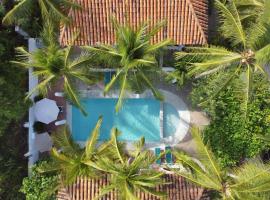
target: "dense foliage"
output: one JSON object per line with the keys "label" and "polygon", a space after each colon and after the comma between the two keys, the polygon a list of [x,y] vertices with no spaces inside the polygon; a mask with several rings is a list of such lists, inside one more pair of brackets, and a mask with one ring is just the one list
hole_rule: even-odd
{"label": "dense foliage", "polygon": [[229,169],[224,169],[220,164],[220,163],[214,155],[208,145],[205,145],[201,137],[201,134],[198,128],[193,128],[191,131],[197,150],[199,157],[194,157],[178,150],[173,152],[176,157],[176,162],[184,167],[185,171],[183,168],[172,170],[189,181],[209,190],[214,191],[215,197],[213,195],[211,199],[228,200],[268,200],[270,196],[270,180],[269,163],[265,164],[261,161],[256,159],[250,160],[244,163],[239,167],[235,167],[233,170]]}
{"label": "dense foliage", "polygon": [[54,174],[42,174],[38,172],[38,167],[43,166],[41,165],[47,164],[47,161],[40,161],[39,163],[35,164],[32,168],[32,173],[30,177],[26,177],[23,181],[23,185],[20,191],[24,193],[26,196],[26,200],[54,200],[56,199],[54,189],[58,182],[58,176]]}
{"label": "dense foliage", "polygon": [[[27,81],[25,71],[19,69],[11,64],[10,61],[14,56],[14,47],[18,45],[22,45],[23,43],[22,39],[14,32],[14,28],[10,27],[10,28],[0,25],[0,88],[1,86],[0,95],[0,199],[10,200],[23,199],[23,195],[18,192],[23,177],[27,175],[27,162],[23,159],[23,155],[26,151],[27,141],[26,135],[19,123],[21,119],[25,114],[27,109],[27,103],[23,101],[25,93],[25,89]],[[5,12],[4,6],[0,2],[0,18],[1,20]]]}
{"label": "dense foliage", "polygon": [[[19,120],[25,112],[25,104],[22,100],[25,94],[24,88],[26,81],[26,75],[24,70],[20,70],[12,64],[11,65],[10,60],[14,58],[14,47],[22,44],[22,40],[15,34],[12,28],[8,28],[0,26],[0,85],[1,89],[0,94],[0,118],[1,116],[0,125],[0,135],[2,135],[8,124],[13,120]],[[4,8],[0,5],[0,20],[3,16],[4,12]],[[21,85],[23,87],[17,87]]]}
{"label": "dense foliage", "polygon": [[[247,121],[244,119],[240,104],[241,98],[240,98],[236,88],[231,86],[237,81],[241,81],[238,79],[235,80],[222,91],[219,95],[209,100],[209,99],[209,95],[215,90],[216,80],[216,76],[227,76],[223,74],[216,74],[197,82],[191,95],[192,101],[195,105],[200,104],[203,110],[207,112],[211,119],[211,122],[204,132],[205,140],[209,142],[214,152],[224,166],[235,165],[245,158],[247,158],[255,156],[263,150],[267,148],[267,146],[262,140],[258,138],[258,135],[270,134],[270,97],[269,82],[263,77],[258,75],[254,77],[253,93],[253,97],[248,107],[248,112]],[[206,99],[210,101],[205,102]]]}

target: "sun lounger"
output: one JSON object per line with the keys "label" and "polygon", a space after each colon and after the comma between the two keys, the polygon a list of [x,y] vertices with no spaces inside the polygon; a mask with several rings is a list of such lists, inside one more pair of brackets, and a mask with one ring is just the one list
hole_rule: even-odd
{"label": "sun lounger", "polygon": [[56,120],[55,125],[58,126],[66,124],[66,120],[59,120],[61,121],[57,121]]}
{"label": "sun lounger", "polygon": [[[161,153],[161,149],[159,148],[155,148],[155,156],[158,157],[159,157]],[[161,163],[161,159],[160,157],[157,161],[156,159],[156,163],[160,165]]]}
{"label": "sun lounger", "polygon": [[104,75],[104,84],[107,85],[111,80],[111,72],[105,72]]}
{"label": "sun lounger", "polygon": [[64,93],[60,92],[56,92],[53,94],[57,97],[64,97]]}
{"label": "sun lounger", "polygon": [[173,164],[173,159],[171,149],[171,147],[167,146],[166,148],[165,146],[166,155],[165,156],[167,165],[168,164]]}

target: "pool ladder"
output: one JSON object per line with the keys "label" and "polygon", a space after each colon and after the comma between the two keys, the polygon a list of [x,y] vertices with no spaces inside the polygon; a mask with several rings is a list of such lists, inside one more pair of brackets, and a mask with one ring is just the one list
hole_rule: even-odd
{"label": "pool ladder", "polygon": [[160,138],[164,138],[164,129],[163,125],[164,123],[163,124],[164,116],[164,111],[163,113],[164,109],[164,103],[162,102],[160,102]]}

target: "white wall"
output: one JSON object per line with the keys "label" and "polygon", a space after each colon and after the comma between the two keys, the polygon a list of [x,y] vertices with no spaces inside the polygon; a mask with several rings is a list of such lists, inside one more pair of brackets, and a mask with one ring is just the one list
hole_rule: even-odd
{"label": "white wall", "polygon": [[[33,106],[29,108],[29,117],[28,140],[28,151],[29,157],[28,162],[28,166],[29,170],[30,168],[38,159],[38,152],[35,147],[35,134],[33,129],[33,125],[35,121],[34,109]],[[38,83],[38,78],[32,75],[33,69],[31,68],[29,68],[29,91],[31,91]],[[33,52],[36,48],[37,50],[37,44],[36,39],[32,38],[28,39],[28,46],[29,52]],[[30,98],[33,100],[36,94],[35,92]]]}

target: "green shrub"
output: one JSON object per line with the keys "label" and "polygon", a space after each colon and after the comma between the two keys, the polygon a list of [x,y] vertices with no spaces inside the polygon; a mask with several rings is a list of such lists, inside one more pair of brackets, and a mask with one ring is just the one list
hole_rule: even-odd
{"label": "green shrub", "polygon": [[40,161],[38,164],[34,165],[32,169],[32,173],[31,177],[28,177],[24,178],[22,187],[20,191],[26,195],[26,200],[56,200],[55,189],[58,183],[58,176],[55,174],[41,174],[38,172],[38,168],[42,165],[47,164],[47,161]]}
{"label": "green shrub", "polygon": [[[256,156],[259,153],[268,147],[264,142],[257,138],[257,134],[270,134],[270,97],[269,82],[264,78],[256,75],[254,78],[256,83],[253,86],[253,92],[254,94],[251,99],[251,103],[249,104],[247,116],[247,121],[245,121],[241,107],[241,101],[239,97],[239,93],[235,87],[230,87],[230,85],[216,97],[210,100],[210,97],[215,89],[217,76],[224,76],[217,78],[222,78],[227,75],[222,75],[213,75],[196,83],[191,96],[191,98],[194,106],[205,100],[209,100],[209,102],[200,105],[203,110],[207,112],[211,119],[211,124],[204,130],[204,137],[205,141],[208,141],[214,152],[218,157],[223,166],[231,166],[236,165],[244,159]],[[235,85],[239,83],[237,79],[230,83]]]}

